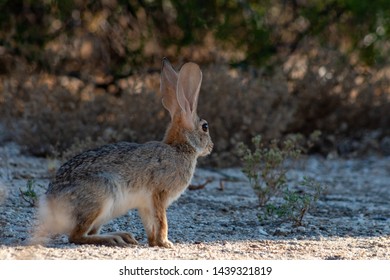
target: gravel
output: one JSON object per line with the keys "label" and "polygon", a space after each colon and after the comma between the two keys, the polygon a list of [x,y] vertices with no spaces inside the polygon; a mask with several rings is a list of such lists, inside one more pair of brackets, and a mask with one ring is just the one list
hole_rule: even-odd
{"label": "gravel", "polygon": [[258,218],[259,211],[257,199],[245,177],[238,168],[226,169],[198,169],[194,177],[193,184],[200,185],[208,179],[212,181],[200,190],[187,190],[168,210],[169,238],[175,245],[174,249],[154,248],[148,247],[144,230],[136,211],[130,211],[125,215],[110,222],[103,228],[105,232],[123,230],[130,231],[141,244],[124,248],[86,245],[81,246],[68,243],[66,236],[57,236],[44,245],[29,245],[29,238],[36,222],[35,215],[36,209],[23,199],[20,194],[20,189],[25,190],[27,180],[34,179],[34,190],[39,194],[43,193],[58,164],[56,160],[30,157],[22,154],[18,146],[11,143],[0,148],[0,259],[195,259],[390,259],[390,157],[373,156],[359,159],[324,158],[313,156],[304,159],[289,169],[288,177],[291,184],[298,182],[305,176],[310,176],[327,185],[326,191],[319,199],[316,206],[305,217],[301,226],[295,227],[291,223],[274,220],[261,223]]}

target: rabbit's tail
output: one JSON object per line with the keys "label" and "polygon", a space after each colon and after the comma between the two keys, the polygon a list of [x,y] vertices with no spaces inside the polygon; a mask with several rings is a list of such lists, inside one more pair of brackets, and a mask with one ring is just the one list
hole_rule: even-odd
{"label": "rabbit's tail", "polygon": [[50,199],[45,196],[40,198],[38,212],[37,214],[38,218],[38,223],[30,241],[31,244],[43,244],[47,243],[49,237],[58,234],[62,234],[69,233],[74,227],[75,223],[72,217],[69,205],[66,203],[60,202],[56,200]]}

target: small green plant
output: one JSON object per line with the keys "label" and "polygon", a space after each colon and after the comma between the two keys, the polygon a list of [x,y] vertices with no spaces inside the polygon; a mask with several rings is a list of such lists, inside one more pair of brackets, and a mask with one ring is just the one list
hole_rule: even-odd
{"label": "small green plant", "polygon": [[22,199],[28,203],[31,207],[35,207],[37,204],[38,200],[38,196],[35,190],[35,181],[32,179],[30,179],[26,181],[26,186],[25,190],[19,189],[20,193]]}
{"label": "small green plant", "polygon": [[[291,221],[297,226],[301,225],[305,215],[318,199],[323,190],[323,186],[313,178],[304,177],[295,189],[288,188],[286,174],[288,170],[287,164],[288,160],[297,159],[301,156],[303,148],[297,143],[303,138],[297,135],[289,137],[280,144],[277,140],[272,141],[267,148],[263,142],[261,136],[257,136],[252,139],[254,147],[253,151],[242,142],[239,146],[239,150],[242,156],[244,166],[243,171],[248,178],[250,183],[258,197],[260,206],[264,208],[264,214],[259,216],[260,220],[265,220],[275,216],[281,219]],[[310,143],[318,139],[320,134],[316,131],[309,138]]]}
{"label": "small green plant", "polygon": [[268,201],[274,196],[279,195],[284,190],[286,183],[286,175],[287,169],[284,164],[288,158],[298,158],[302,151],[296,146],[296,141],[291,137],[284,141],[280,147],[275,139],[271,142],[269,147],[265,147],[261,136],[255,136],[252,140],[254,147],[254,151],[241,142],[239,148],[244,164],[243,171],[248,178],[259,199],[260,206],[265,206]]}
{"label": "small green plant", "polygon": [[319,197],[323,191],[323,186],[313,178],[304,177],[303,181],[299,182],[300,190],[291,190],[286,188],[283,193],[283,202],[278,205],[272,203],[268,203],[265,207],[265,211],[264,215],[259,217],[263,220],[269,219],[271,217],[276,216],[281,219],[291,221],[293,222],[294,226],[298,226],[302,225],[302,221],[305,215],[313,206],[317,201]]}

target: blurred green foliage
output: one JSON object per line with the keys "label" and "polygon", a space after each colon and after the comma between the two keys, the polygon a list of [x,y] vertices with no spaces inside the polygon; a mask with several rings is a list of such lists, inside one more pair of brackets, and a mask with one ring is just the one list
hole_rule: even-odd
{"label": "blurred green foliage", "polygon": [[[275,56],[290,54],[306,36],[317,36],[324,44],[337,48],[342,48],[348,53],[356,51],[366,63],[371,65],[382,62],[389,53],[388,41],[390,34],[390,1],[386,0],[274,0],[203,0],[199,1],[163,0],[104,0],[98,1],[46,0],[42,1],[24,0],[0,0],[0,46],[5,47],[9,53],[21,55],[30,61],[40,62],[44,67],[45,62],[41,54],[42,50],[49,41],[65,35],[71,38],[82,32],[99,37],[109,45],[112,66],[135,65],[153,61],[156,54],[146,50],[148,41],[152,39],[155,44],[164,49],[174,47],[177,56],[183,47],[203,45],[208,35],[212,35],[218,48],[224,50],[242,52],[242,56],[229,58],[231,63],[252,64],[256,65],[274,62]],[[139,30],[137,36],[127,30]]]}

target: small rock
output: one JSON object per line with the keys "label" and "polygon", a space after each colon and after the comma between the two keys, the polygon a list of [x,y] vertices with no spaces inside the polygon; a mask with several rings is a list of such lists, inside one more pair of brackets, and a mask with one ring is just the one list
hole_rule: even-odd
{"label": "small rock", "polygon": [[305,227],[304,226],[300,226],[296,228],[297,232],[305,233],[307,231]]}
{"label": "small rock", "polygon": [[274,231],[273,235],[276,236],[286,236],[290,234],[291,232],[291,230],[281,227],[283,228],[279,228]]}
{"label": "small rock", "polygon": [[263,228],[259,227],[258,230],[259,234],[262,236],[268,236],[269,235]]}

